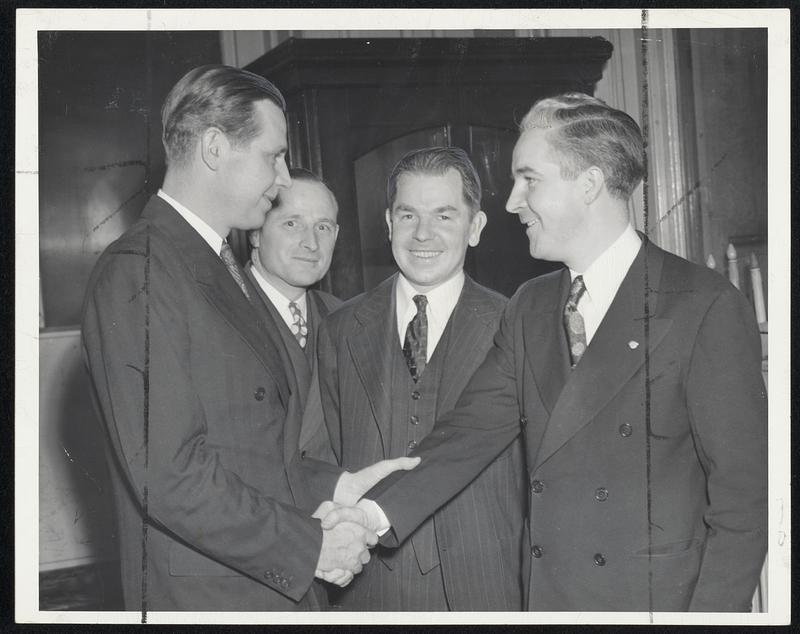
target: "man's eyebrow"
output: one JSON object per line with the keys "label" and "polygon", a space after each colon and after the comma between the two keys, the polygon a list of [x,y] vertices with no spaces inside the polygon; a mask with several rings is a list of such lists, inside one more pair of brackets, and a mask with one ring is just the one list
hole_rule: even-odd
{"label": "man's eyebrow", "polygon": [[536,170],[528,166],[523,166],[512,169],[512,176],[517,175],[525,175],[529,174],[538,175],[542,175]]}

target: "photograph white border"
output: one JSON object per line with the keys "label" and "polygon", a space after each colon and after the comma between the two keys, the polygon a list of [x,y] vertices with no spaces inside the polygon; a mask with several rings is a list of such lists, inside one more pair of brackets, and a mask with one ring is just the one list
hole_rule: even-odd
{"label": "photograph white border", "polygon": [[[72,612],[39,610],[38,567],[38,489],[39,288],[37,31],[44,30],[347,30],[556,29],[641,28],[642,11],[597,9],[565,10],[362,9],[358,11],[331,9],[298,10],[290,9],[17,9],[16,20],[16,67],[15,238],[16,242],[15,307],[15,611],[16,622],[101,623],[140,623],[140,612]],[[603,612],[550,613],[374,613],[310,612],[290,613],[148,612],[148,623],[418,624],[515,623],[681,624],[698,623],[733,624],[787,624],[790,617],[791,506],[790,483],[790,333],[790,60],[789,39],[790,17],[788,9],[657,9],[647,11],[648,28],[727,28],[760,27],[768,28],[768,217],[769,408],[769,612],[749,614],[726,614]]]}

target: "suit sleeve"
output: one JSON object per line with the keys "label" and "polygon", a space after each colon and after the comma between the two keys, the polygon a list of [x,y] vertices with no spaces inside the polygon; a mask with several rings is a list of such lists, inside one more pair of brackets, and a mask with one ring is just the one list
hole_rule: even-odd
{"label": "suit sleeve", "polygon": [[697,451],[707,477],[708,509],[704,518],[710,530],[699,575],[690,606],[691,611],[748,611],[765,555],[767,540],[767,400],[761,370],[761,345],[752,310],[740,293],[731,287],[723,291],[708,311],[698,333],[687,376],[687,403]]}
{"label": "suit sleeve", "polygon": [[454,409],[439,419],[432,430],[413,454],[421,457],[421,463],[411,471],[392,473],[364,496],[376,501],[390,521],[392,528],[380,541],[384,545],[395,546],[404,541],[423,521],[460,492],[520,434],[520,412],[517,391],[516,359],[522,356],[521,339],[514,334],[519,324],[515,317],[516,302],[512,299],[504,314],[493,346],[459,398]]}
{"label": "suit sleeve", "polygon": [[[290,505],[277,501],[241,478],[235,465],[225,463],[217,450],[207,442],[208,425],[189,369],[192,349],[183,294],[188,293],[186,280],[175,279],[156,257],[130,253],[111,255],[87,296],[83,333],[89,368],[118,463],[146,516],[200,552],[266,584],[294,600],[299,600],[312,584],[323,534],[317,521]],[[265,580],[265,571],[282,569],[292,582],[282,585]]]}

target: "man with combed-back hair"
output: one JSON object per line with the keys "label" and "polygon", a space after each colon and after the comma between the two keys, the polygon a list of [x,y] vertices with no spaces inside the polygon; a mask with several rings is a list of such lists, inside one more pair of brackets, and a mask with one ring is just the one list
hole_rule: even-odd
{"label": "man with combed-back hair", "polygon": [[292,185],[285,160],[287,147],[284,97],[268,80],[255,74],[225,66],[204,66],[188,72],[172,89],[162,110],[163,138],[168,164],[163,187],[147,204],[140,219],[101,255],[90,279],[83,314],[83,344],[98,407],[106,428],[117,514],[124,604],[128,610],[278,610],[319,609],[326,600],[314,583],[316,575],[337,583],[341,571],[356,574],[369,558],[367,547],[376,541],[375,533],[349,522],[327,531],[312,516],[313,508],[336,490],[359,482],[359,473],[340,477],[339,470],[297,458],[302,404],[285,344],[272,327],[258,291],[236,262],[226,238],[231,230],[260,228],[277,194]]}
{"label": "man with combed-back hair", "polygon": [[[630,226],[626,203],[645,173],[644,143],[638,126],[628,115],[584,94],[568,94],[539,101],[523,120],[512,158],[514,184],[506,206],[524,226],[532,257],[565,262],[566,268],[524,283],[508,303],[494,345],[452,411],[441,417],[415,454],[423,459],[415,470],[380,483],[358,504],[376,530],[392,529],[380,539],[385,546],[401,543],[434,511],[465,486],[523,430],[527,450],[529,533],[524,553],[529,611],[748,611],[765,555],[767,527],[767,400],[761,371],[761,348],[752,306],[723,276],[663,251]],[[330,525],[350,511],[339,510],[322,521]]]}
{"label": "man with combed-back hair", "polygon": [[[463,149],[452,147],[432,147],[411,151],[396,164],[388,178],[386,219],[393,255],[400,271],[366,293],[350,300],[324,320],[319,333],[318,362],[322,404],[334,454],[343,467],[359,469],[381,459],[407,455],[430,431],[437,415],[450,409],[491,346],[507,298],[476,283],[462,271],[468,247],[477,245],[487,217],[481,209],[481,186],[477,172]],[[525,495],[522,443],[516,440],[464,490],[413,532],[399,549],[378,547],[373,553],[373,562],[347,587],[331,596],[332,603],[344,610],[421,611],[520,610],[522,606],[521,556]]]}

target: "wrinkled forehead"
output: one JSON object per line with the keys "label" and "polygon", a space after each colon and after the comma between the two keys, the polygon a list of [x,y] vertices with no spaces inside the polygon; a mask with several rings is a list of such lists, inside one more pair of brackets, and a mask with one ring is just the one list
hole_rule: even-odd
{"label": "wrinkled forehead", "polygon": [[294,179],[289,188],[281,190],[270,213],[283,216],[296,215],[317,219],[328,219],[335,222],[338,214],[338,207],[335,197],[325,184],[315,181]]}

